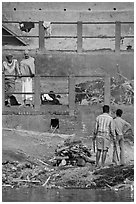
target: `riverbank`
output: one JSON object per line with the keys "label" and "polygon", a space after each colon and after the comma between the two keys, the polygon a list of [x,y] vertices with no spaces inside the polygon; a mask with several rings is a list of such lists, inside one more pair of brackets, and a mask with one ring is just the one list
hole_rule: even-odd
{"label": "riverbank", "polygon": [[[126,164],[124,167],[120,166],[115,167],[111,165],[112,145],[109,151],[106,162],[106,168],[98,170],[95,170],[95,165],[92,163],[86,162],[84,167],[74,166],[70,165],[54,166],[52,165],[51,160],[54,156],[57,145],[63,144],[65,140],[69,138],[74,140],[78,139],[76,135],[53,134],[51,133],[39,133],[31,131],[20,130],[10,129],[3,129],[3,144],[2,142],[3,150],[3,154],[2,158],[3,162],[3,188],[12,187],[10,188],[25,186],[23,187],[38,186],[44,186],[48,188],[106,188],[115,190],[121,188],[133,188],[134,172],[134,148],[133,141],[127,140],[125,143],[125,154]],[[92,149],[91,141],[89,137],[80,136],[80,138],[78,137],[89,149]],[[95,160],[95,154],[92,150],[91,160]],[[99,184],[103,182],[103,186]],[[119,176],[116,178],[117,174]],[[104,184],[104,179],[106,181]],[[110,178],[114,178],[113,180]]]}

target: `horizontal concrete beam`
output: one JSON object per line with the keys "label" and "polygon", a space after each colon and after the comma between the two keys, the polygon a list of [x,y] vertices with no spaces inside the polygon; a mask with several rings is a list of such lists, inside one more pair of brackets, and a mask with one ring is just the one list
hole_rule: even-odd
{"label": "horizontal concrete beam", "polygon": [[134,12],[133,10],[127,11],[100,11],[84,12],[80,12],[72,11],[68,12],[62,11],[64,12],[58,11],[33,11],[35,10],[28,11],[24,10],[16,11],[7,10],[3,10],[3,15],[2,20],[8,19],[10,22],[10,20],[19,21],[41,21],[60,22],[68,22],[66,21],[74,22],[78,21],[93,22],[113,22],[117,21],[126,22],[134,21]]}
{"label": "horizontal concrete beam", "polygon": [[97,21],[101,22],[104,21],[113,22],[117,21],[126,22],[134,21],[134,13],[131,9],[130,11],[104,11],[106,12],[102,11],[98,11],[89,13],[90,12],[81,12],[80,15],[80,19],[78,20],[85,21],[91,21],[95,22]]}
{"label": "horizontal concrete beam", "polygon": [[123,10],[134,9],[134,2],[26,2],[2,2],[2,6],[4,10],[30,10],[47,10],[45,11],[54,10],[61,11],[65,9],[68,11],[74,10],[76,11],[91,10],[89,11],[98,10],[113,10],[113,9],[118,11],[119,10]]}

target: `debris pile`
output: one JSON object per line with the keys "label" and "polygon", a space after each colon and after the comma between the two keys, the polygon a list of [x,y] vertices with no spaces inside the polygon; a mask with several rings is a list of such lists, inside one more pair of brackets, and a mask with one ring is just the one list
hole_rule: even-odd
{"label": "debris pile", "polygon": [[[93,165],[87,165],[84,167],[72,166],[59,166],[54,168],[50,166],[46,168],[46,165],[40,165],[32,164],[28,162],[20,163],[17,161],[6,161],[2,163],[2,187],[9,187],[13,188],[13,187],[17,188],[22,187],[43,186],[47,188],[104,188],[108,188],[112,190],[118,190],[124,188],[132,188],[133,190],[134,184],[134,165],[122,166],[121,165],[117,166],[108,166],[105,168],[95,170]],[[78,158],[80,157],[75,157]]]}
{"label": "debris pile", "polygon": [[119,188],[124,187],[126,187],[127,184],[132,184],[133,186],[134,176],[134,165],[123,166],[119,165],[121,166],[115,166],[115,167],[96,170],[94,173],[95,175],[99,175],[99,177],[93,180],[98,188],[109,187],[111,189],[117,188],[117,184]]}
{"label": "debris pile", "polygon": [[50,182],[51,185],[56,187],[65,188],[87,188],[91,189],[95,188],[96,189],[101,188],[105,189],[109,188],[111,190],[121,190],[125,188],[132,188],[133,190],[134,184],[134,165],[122,166],[108,166],[104,168],[97,170],[99,169],[93,169],[95,168],[90,165],[86,165],[85,167],[76,167],[72,166],[68,168],[64,167],[60,170],[55,173],[52,178]]}
{"label": "debris pile", "polygon": [[[55,186],[59,186],[61,188],[94,188],[95,184],[92,180],[93,180],[92,173],[93,167],[91,165],[87,165],[84,167],[78,167],[72,166],[68,168],[67,169],[67,165],[65,168],[64,166],[62,170],[53,175],[53,178],[51,182],[53,184],[54,181],[55,185]],[[58,168],[60,168],[59,166]]]}
{"label": "debris pile", "polygon": [[85,166],[86,162],[89,162],[93,164],[95,163],[95,161],[91,159],[92,154],[91,153],[91,149],[89,149],[83,144],[81,140],[76,140],[70,141],[72,140],[68,139],[64,141],[63,145],[61,145],[55,150],[55,154],[54,158],[50,160],[53,164],[55,166],[64,166],[68,165],[77,166]]}
{"label": "debris pile", "polygon": [[[104,79],[102,78],[97,79],[92,81],[87,81],[83,83],[77,84],[76,85],[75,89],[76,93],[76,97],[75,102],[77,102],[81,104],[83,99],[86,99],[89,104],[94,104],[103,103],[104,101]],[[133,80],[128,80],[127,78],[121,77],[119,78],[111,77],[111,103],[114,104],[114,103],[119,104],[131,105],[134,104],[134,93]]]}
{"label": "debris pile", "polygon": [[19,163],[18,161],[6,161],[2,163],[2,186],[5,187],[19,187],[23,186],[28,187],[40,185],[44,185],[48,178],[51,170],[49,168],[42,165],[39,166],[35,164],[32,164],[28,162]]}

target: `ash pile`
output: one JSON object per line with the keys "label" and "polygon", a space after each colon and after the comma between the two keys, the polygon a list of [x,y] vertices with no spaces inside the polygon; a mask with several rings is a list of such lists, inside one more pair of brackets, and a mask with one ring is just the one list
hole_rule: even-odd
{"label": "ash pile", "polygon": [[91,163],[92,165],[95,164],[95,160],[94,160],[91,158],[92,154],[92,150],[88,148],[88,147],[83,144],[81,140],[75,140],[71,141],[70,139],[66,139],[63,144],[58,146],[56,150],[55,151],[55,155],[50,161],[52,162],[53,166],[85,166],[87,162]]}

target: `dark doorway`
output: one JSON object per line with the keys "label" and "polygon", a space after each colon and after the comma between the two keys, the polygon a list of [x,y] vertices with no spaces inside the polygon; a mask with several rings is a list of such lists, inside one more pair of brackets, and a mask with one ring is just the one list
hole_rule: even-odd
{"label": "dark doorway", "polygon": [[51,119],[51,122],[50,127],[53,128],[58,129],[59,127],[59,119],[55,118],[56,119]]}

